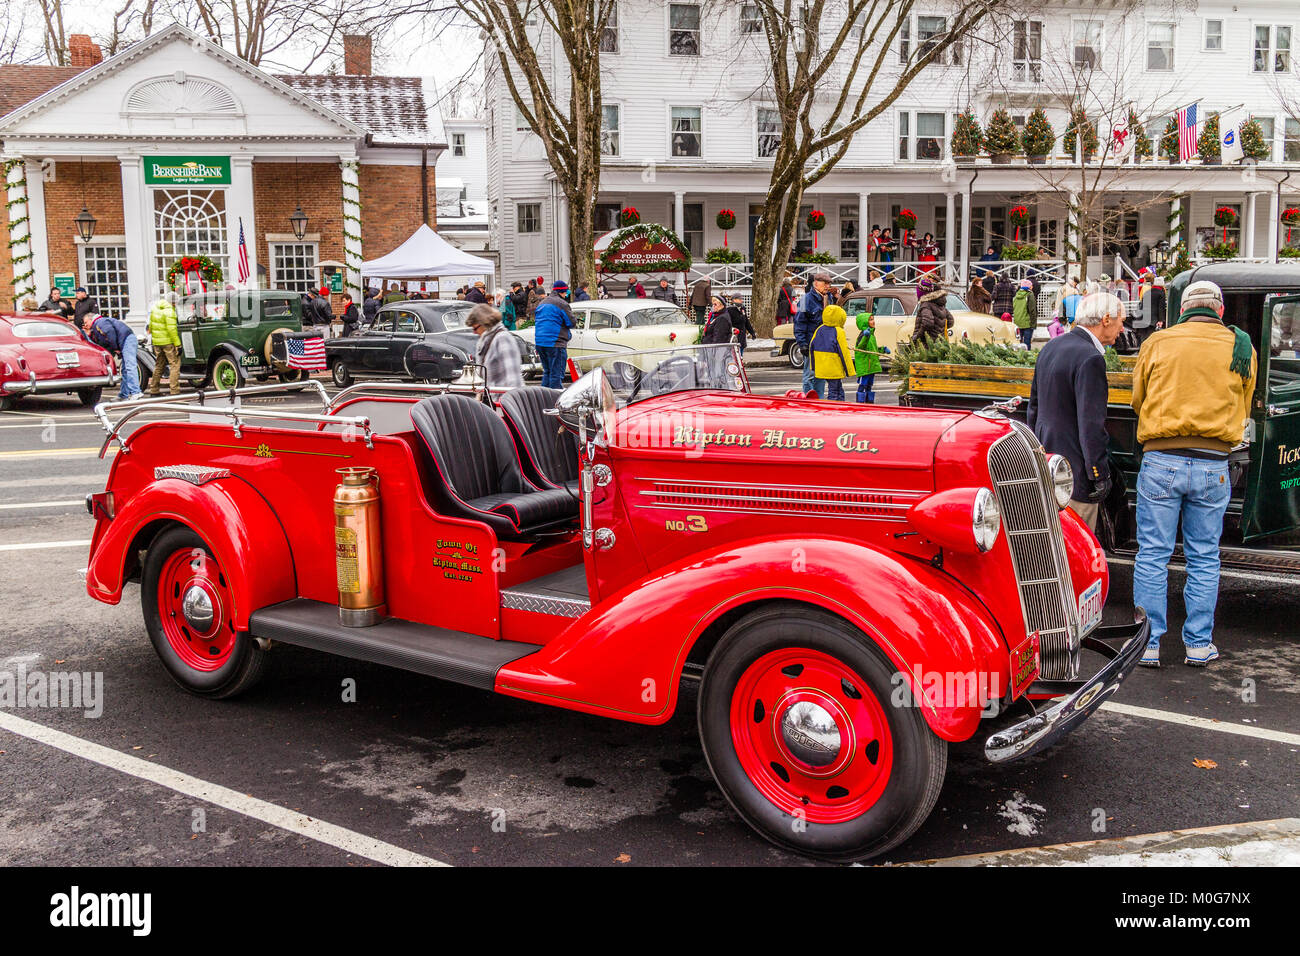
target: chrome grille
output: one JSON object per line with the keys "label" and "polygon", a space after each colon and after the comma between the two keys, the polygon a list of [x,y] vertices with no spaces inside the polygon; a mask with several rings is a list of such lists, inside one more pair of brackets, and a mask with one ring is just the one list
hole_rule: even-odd
{"label": "chrome grille", "polygon": [[1080,637],[1077,608],[1073,599],[1074,592],[1060,528],[1059,516],[1046,474],[1046,463],[1036,441],[1024,426],[1013,422],[1013,431],[992,444],[988,457],[989,470],[1012,557],[1027,635],[1037,631],[1040,639],[1042,678],[1053,680],[1065,680],[1077,678]]}

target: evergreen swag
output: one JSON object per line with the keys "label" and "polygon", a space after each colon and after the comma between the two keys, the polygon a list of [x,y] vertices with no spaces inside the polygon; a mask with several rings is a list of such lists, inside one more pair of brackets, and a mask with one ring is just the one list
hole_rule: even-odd
{"label": "evergreen swag", "polygon": [[[637,223],[618,232],[612,237],[608,247],[600,254],[600,270],[607,273],[646,273],[687,271],[692,263],[689,249],[674,232],[656,223]],[[682,256],[681,260],[665,261],[651,261],[638,265],[613,263],[614,252],[622,247],[627,239],[643,239],[646,249],[660,243],[670,246]]]}
{"label": "evergreen swag", "polygon": [[1006,154],[1014,155],[1020,152],[1020,136],[1013,120],[1005,109],[997,109],[992,116],[984,138],[984,147],[986,152],[991,155]]}
{"label": "evergreen swag", "polygon": [[1056,139],[1055,131],[1050,122],[1045,111],[1040,107],[1036,107],[1027,119],[1022,136],[1022,144],[1024,153],[1029,156],[1046,156],[1052,152]]}
{"label": "evergreen swag", "polygon": [[741,252],[724,247],[713,247],[706,251],[705,257],[705,261],[712,264],[724,264],[739,263],[744,261],[744,256]]}
{"label": "evergreen swag", "polygon": [[1220,145],[1220,132],[1219,117],[1217,113],[1209,117],[1203,125],[1202,130],[1197,141],[1198,150],[1202,160],[1217,159],[1221,158]]}
{"label": "evergreen swag", "polygon": [[969,157],[977,156],[982,150],[984,143],[984,134],[973,112],[967,110],[958,115],[954,122],[951,144],[951,151],[954,156]]}
{"label": "evergreen swag", "polygon": [[165,276],[168,285],[175,289],[183,288],[186,271],[198,271],[206,285],[210,287],[220,285],[223,279],[223,274],[221,268],[207,256],[184,256],[172,263]]}
{"label": "evergreen swag", "polygon": [[1240,129],[1241,142],[1245,157],[1259,161],[1268,159],[1271,153],[1271,148],[1264,140],[1262,128],[1257,121],[1250,119]]}
{"label": "evergreen swag", "polygon": [[1160,153],[1172,163],[1178,162],[1178,141],[1177,126],[1175,118],[1169,118],[1160,139]]}
{"label": "evergreen swag", "polygon": [[1137,159],[1147,159],[1153,156],[1153,144],[1151,138],[1147,133],[1145,127],[1141,122],[1135,110],[1130,109],[1128,115],[1128,127],[1131,135],[1135,137],[1134,152]]}
{"label": "evergreen swag", "polygon": [[1088,119],[1085,111],[1081,108],[1077,108],[1072,111],[1070,120],[1065,132],[1063,143],[1063,147],[1066,153],[1073,157],[1075,153],[1077,135],[1082,135],[1082,150],[1085,158],[1092,156],[1097,152],[1099,145],[1099,140],[1095,124]]}

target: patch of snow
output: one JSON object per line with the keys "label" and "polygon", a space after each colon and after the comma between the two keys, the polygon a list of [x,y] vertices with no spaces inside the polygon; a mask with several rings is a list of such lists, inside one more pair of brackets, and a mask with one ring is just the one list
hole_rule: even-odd
{"label": "patch of snow", "polygon": [[1016,791],[1011,798],[1005,801],[997,815],[1012,822],[1007,825],[1007,831],[1023,836],[1032,836],[1038,833],[1037,826],[1046,810],[1043,806],[1030,802],[1024,792]]}

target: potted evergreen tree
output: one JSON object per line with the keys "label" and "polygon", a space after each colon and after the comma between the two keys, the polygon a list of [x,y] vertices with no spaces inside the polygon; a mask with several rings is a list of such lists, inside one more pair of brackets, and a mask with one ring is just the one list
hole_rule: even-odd
{"label": "potted evergreen tree", "polygon": [[1056,140],[1056,134],[1044,110],[1037,106],[1027,118],[1022,137],[1022,148],[1030,164],[1044,164],[1054,147]]}
{"label": "potted evergreen tree", "polygon": [[1264,140],[1262,128],[1258,122],[1252,119],[1246,122],[1240,129],[1241,143],[1246,158],[1255,160],[1257,162],[1269,160],[1272,152],[1271,145]]}
{"label": "potted evergreen tree", "polygon": [[1215,113],[1204,123],[1197,142],[1200,156],[1203,165],[1217,165],[1221,164],[1219,115]]}
{"label": "potted evergreen tree", "polygon": [[1021,145],[1019,132],[1006,109],[999,109],[994,112],[986,131],[984,147],[994,164],[1006,165],[1010,163],[1012,157],[1020,153]]}
{"label": "potted evergreen tree", "polygon": [[1135,137],[1134,146],[1134,153],[1138,162],[1143,162],[1153,157],[1153,145],[1151,137],[1147,133],[1145,127],[1141,122],[1135,110],[1130,109],[1128,116],[1128,125],[1131,135]]}
{"label": "potted evergreen tree", "polygon": [[1072,157],[1076,154],[1076,137],[1082,136],[1082,151],[1084,163],[1092,162],[1099,146],[1099,139],[1095,125],[1088,119],[1085,111],[1081,108],[1075,108],[1072,112],[1064,137],[1063,146],[1066,153]]}
{"label": "potted evergreen tree", "polygon": [[1160,139],[1160,153],[1169,163],[1174,164],[1178,162],[1178,137],[1176,120],[1171,117],[1168,121]]}
{"label": "potted evergreen tree", "polygon": [[984,134],[973,112],[966,110],[957,116],[954,123],[951,145],[951,149],[954,160],[961,162],[972,162],[979,156],[984,144]]}

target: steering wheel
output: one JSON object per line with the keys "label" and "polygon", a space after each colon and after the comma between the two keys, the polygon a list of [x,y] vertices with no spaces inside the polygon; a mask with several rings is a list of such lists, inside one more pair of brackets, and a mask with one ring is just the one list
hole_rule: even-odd
{"label": "steering wheel", "polygon": [[644,378],[652,394],[663,394],[685,388],[694,387],[698,379],[698,371],[694,358],[688,355],[678,355],[670,358],[661,363]]}

